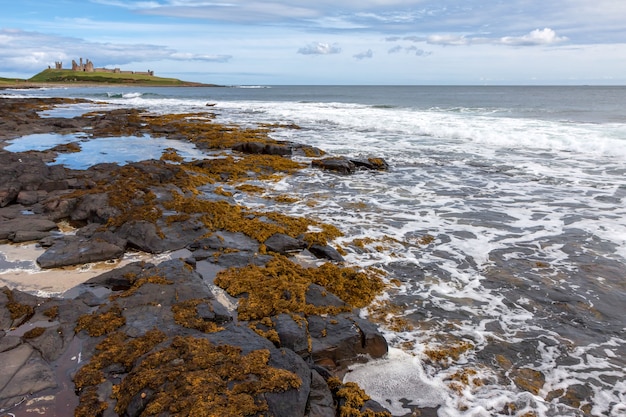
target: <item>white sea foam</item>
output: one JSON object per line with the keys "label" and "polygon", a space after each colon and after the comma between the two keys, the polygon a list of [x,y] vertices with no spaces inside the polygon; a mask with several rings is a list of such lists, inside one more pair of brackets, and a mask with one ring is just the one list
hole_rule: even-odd
{"label": "white sea foam", "polygon": [[[348,246],[352,239],[394,237],[400,244],[371,243],[364,252],[350,250],[345,259],[360,265],[384,265],[401,259],[430,270],[426,281],[408,281],[399,292],[422,302],[433,316],[413,332],[385,332],[388,340],[417,342],[413,355],[404,357],[393,350],[388,359],[359,366],[346,377],[363,385],[371,395],[398,415],[404,414],[399,398],[407,398],[422,406],[437,403],[440,416],[493,416],[512,403],[517,407],[516,416],[532,411],[539,416],[583,415],[569,404],[547,399],[553,391],[591,382],[591,397],[596,415],[618,415],[623,410],[624,392],[601,381],[624,376],[619,360],[584,344],[570,351],[553,347],[572,341],[538,322],[543,307],[531,298],[545,290],[565,288],[593,309],[586,282],[574,283],[565,278],[580,271],[576,258],[592,251],[602,251],[602,256],[624,262],[626,210],[614,196],[626,187],[623,166],[626,156],[626,125],[611,124],[595,125],[481,116],[373,108],[356,105],[305,103],[220,103],[233,112],[219,115],[224,121],[251,114],[251,118],[290,121],[302,126],[304,130],[276,132],[276,138],[303,141],[337,154],[352,156],[383,156],[393,165],[389,174],[359,173],[347,178],[313,170],[281,182],[281,191],[297,193],[303,182],[316,189],[314,210],[302,204],[286,209],[297,215],[315,216],[340,226],[347,236],[338,242]],[[443,333],[473,341],[476,353],[498,340],[512,344],[538,344],[531,349],[537,360],[517,365],[540,371],[547,378],[538,397],[513,385],[496,383],[499,370],[479,361],[473,352],[447,370],[434,367],[425,372],[419,354]],[[466,387],[461,394],[451,391],[445,377],[465,369],[475,369],[490,383],[480,387]],[[527,289],[525,294],[485,287],[486,279],[501,269],[504,274],[519,274],[513,281]],[[427,247],[411,242],[426,233],[435,235],[435,241]],[[564,357],[581,358],[578,366],[563,365]],[[359,201],[367,206],[356,211],[344,209]],[[614,342],[623,350],[626,341],[621,337]],[[594,249],[585,247],[595,239],[600,246]],[[541,338],[549,338],[553,346],[546,346]],[[407,307],[405,315],[416,310]]]}
{"label": "white sea foam", "polygon": [[418,358],[400,350],[391,348],[386,358],[370,362],[367,366],[357,365],[351,367],[350,372],[346,374],[345,381],[356,382],[371,396],[378,399],[385,399],[384,405],[395,415],[403,415],[411,411],[403,408],[401,400],[406,400],[410,405],[422,407],[436,407],[445,402],[448,389],[446,385],[427,376],[422,364]]}

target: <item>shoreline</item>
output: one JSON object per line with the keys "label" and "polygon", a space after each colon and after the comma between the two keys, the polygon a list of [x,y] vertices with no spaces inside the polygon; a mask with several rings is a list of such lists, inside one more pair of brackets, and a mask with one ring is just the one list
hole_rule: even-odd
{"label": "shoreline", "polygon": [[173,84],[169,85],[165,84],[135,83],[119,83],[97,82],[47,82],[33,82],[23,81],[25,82],[7,83],[0,83],[0,91],[5,90],[33,89],[52,88],[66,88],[89,87],[180,87],[225,88],[227,86],[190,82],[183,82],[183,84]]}

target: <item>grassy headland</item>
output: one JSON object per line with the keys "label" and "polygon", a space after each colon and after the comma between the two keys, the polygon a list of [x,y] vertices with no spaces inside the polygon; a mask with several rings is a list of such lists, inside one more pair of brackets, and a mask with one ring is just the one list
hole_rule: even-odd
{"label": "grassy headland", "polygon": [[215,86],[217,85],[185,81],[174,78],[166,78],[141,74],[117,73],[93,72],[82,72],[69,70],[47,69],[26,80],[20,79],[0,78],[0,87],[35,87],[43,85],[53,85],[57,84],[70,85],[77,85],[81,84],[94,85],[103,84],[126,85],[159,86],[166,86],[170,87],[175,86],[191,87],[196,86]]}

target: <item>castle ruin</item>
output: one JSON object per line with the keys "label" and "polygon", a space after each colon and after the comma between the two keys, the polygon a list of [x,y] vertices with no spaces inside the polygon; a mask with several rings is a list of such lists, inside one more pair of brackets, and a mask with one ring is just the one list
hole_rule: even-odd
{"label": "castle ruin", "polygon": [[[154,71],[150,70],[145,72],[129,71],[123,71],[118,68],[113,69],[103,68],[98,68],[94,67],[93,62],[88,59],[83,63],[83,59],[81,56],[79,63],[72,59],[72,65],[71,70],[78,72],[94,72],[105,73],[128,74],[133,74],[150,76],[154,76]],[[63,64],[60,60],[55,63],[55,69],[59,70],[63,69]]]}

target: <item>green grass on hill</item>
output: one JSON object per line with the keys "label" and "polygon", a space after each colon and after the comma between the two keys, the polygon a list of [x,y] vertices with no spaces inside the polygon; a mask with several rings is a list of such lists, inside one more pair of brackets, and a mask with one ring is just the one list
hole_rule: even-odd
{"label": "green grass on hill", "polygon": [[[91,72],[80,72],[69,70],[46,69],[26,81],[33,83],[94,83],[117,84],[132,84],[158,86],[196,86],[205,85],[200,83],[188,82],[173,78],[165,78],[140,74],[125,74],[113,73]],[[8,80],[13,82],[16,80]]]}
{"label": "green grass on hill", "polygon": [[6,78],[0,77],[0,86],[5,85],[12,85],[20,82],[24,82],[27,80],[22,79],[10,78]]}

